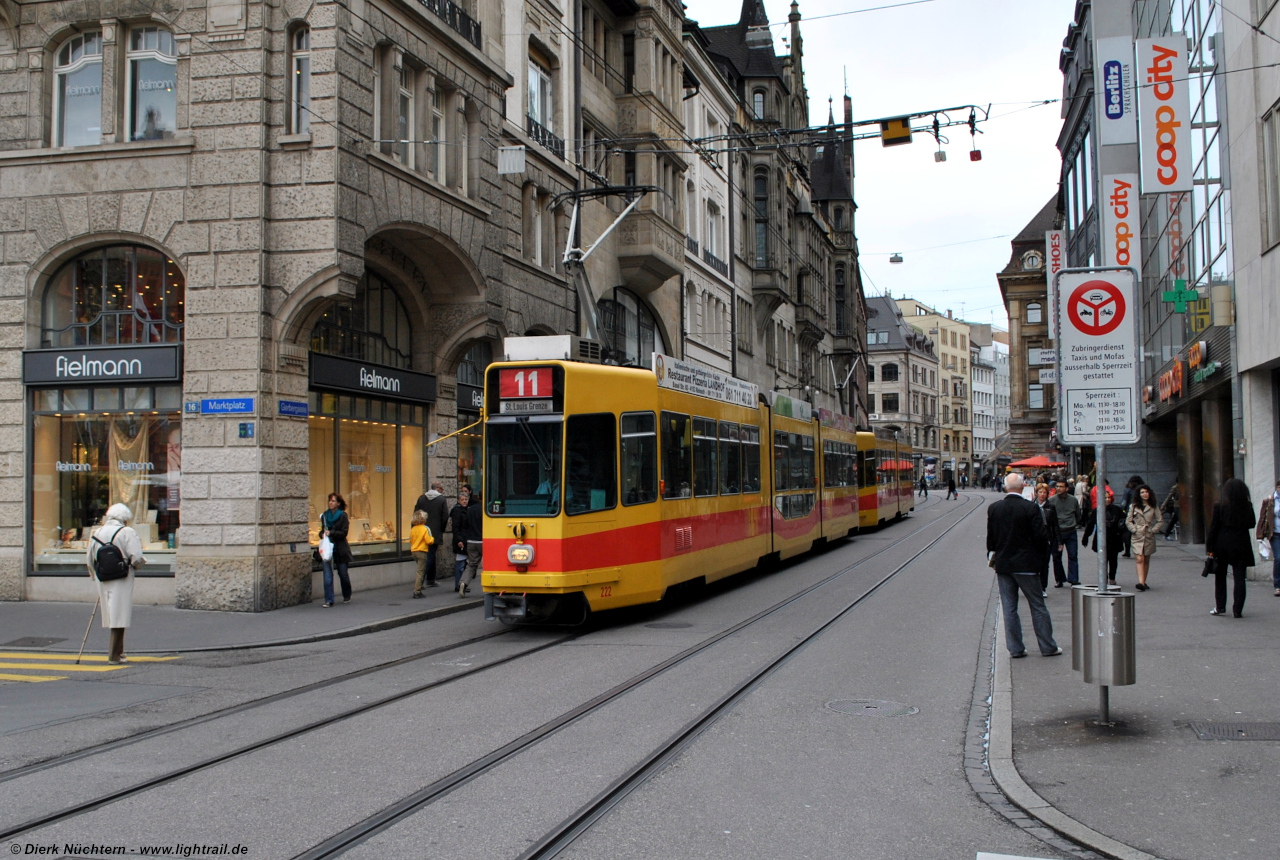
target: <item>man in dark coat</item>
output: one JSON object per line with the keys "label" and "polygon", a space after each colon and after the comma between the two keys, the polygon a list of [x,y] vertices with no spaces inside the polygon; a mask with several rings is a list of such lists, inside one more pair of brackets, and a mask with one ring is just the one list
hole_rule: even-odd
{"label": "man in dark coat", "polygon": [[958,500],[958,494],[956,488],[956,483],[953,477],[949,477],[947,481],[947,494],[946,499],[954,499]]}
{"label": "man in dark coat", "polygon": [[1040,572],[1048,562],[1049,537],[1039,506],[1021,497],[1024,484],[1022,476],[1012,472],[1005,480],[1006,497],[988,507],[987,550],[991,565],[996,571],[1006,631],[1006,643],[1012,658],[1026,657],[1018,611],[1019,590],[1025,595],[1031,611],[1032,623],[1043,656],[1055,656],[1063,653],[1054,640],[1051,618],[1045,606],[1040,580]]}
{"label": "man in dark coat", "polygon": [[467,548],[467,508],[469,503],[471,489],[469,485],[461,484],[459,490],[459,494],[457,502],[450,511],[449,517],[452,534],[450,543],[455,561],[454,572],[454,592],[458,590],[462,574],[465,567]]}
{"label": "man in dark coat", "polygon": [[449,511],[448,503],[443,491],[443,484],[439,480],[432,482],[430,490],[418,498],[414,509],[423,511],[426,519],[426,524],[435,542],[428,548],[427,567],[427,586],[436,588],[437,549],[443,539]]}
{"label": "man in dark coat", "polygon": [[470,496],[464,523],[466,562],[458,587],[459,597],[465,597],[469,590],[469,584],[482,570],[483,528],[483,507],[479,492],[473,489]]}

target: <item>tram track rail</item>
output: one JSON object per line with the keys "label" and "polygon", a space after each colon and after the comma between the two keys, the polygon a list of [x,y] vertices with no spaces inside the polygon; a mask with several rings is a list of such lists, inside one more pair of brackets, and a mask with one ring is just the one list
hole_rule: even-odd
{"label": "tram track rail", "polygon": [[[823,578],[754,615],[714,635],[516,739],[297,856],[303,858],[335,856],[368,839],[540,741],[698,653],[859,568],[938,524],[939,520],[931,520],[871,554]],[[99,796],[1,829],[0,840],[9,840],[29,832],[73,818],[351,718],[476,675],[580,638],[589,631],[575,631],[517,652],[337,713],[306,723]],[[0,773],[0,783],[9,782],[266,706],[525,629],[506,628],[263,697],[150,730]]]}
{"label": "tram track rail", "polygon": [[[850,573],[938,523],[935,519],[874,553],[810,585],[754,615],[682,651],[513,740],[494,751],[437,780],[295,856],[292,860],[326,860],[341,856],[551,736],[709,648]],[[750,677],[679,731],[674,737],[523,854],[519,860],[556,856],[632,791],[653,776],[774,671],[918,559],[983,504],[967,495],[963,515],[937,536],[812,633]]]}

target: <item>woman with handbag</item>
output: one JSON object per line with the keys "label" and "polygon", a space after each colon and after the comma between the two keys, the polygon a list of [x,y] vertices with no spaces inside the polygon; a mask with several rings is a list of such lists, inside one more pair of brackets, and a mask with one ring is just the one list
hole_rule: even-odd
{"label": "woman with handbag", "polygon": [[[1118,564],[1118,559],[1123,547],[1123,536],[1126,532],[1124,511],[1115,503],[1114,495],[1108,486],[1105,495],[1107,504],[1104,510],[1105,517],[1104,526],[1106,530],[1106,558],[1108,582],[1109,587],[1117,587],[1116,579]],[[1082,536],[1082,546],[1088,546],[1092,536],[1092,549],[1097,553],[1098,509],[1094,507],[1086,511]]]}
{"label": "woman with handbag", "polygon": [[1135,587],[1139,591],[1149,590],[1147,583],[1151,556],[1156,552],[1156,536],[1159,530],[1160,514],[1156,506],[1154,493],[1148,485],[1142,483],[1135,490],[1125,523],[1126,529],[1131,538],[1132,553],[1135,558],[1138,582]]}
{"label": "woman with handbag", "polygon": [[328,509],[320,516],[322,541],[327,538],[331,545],[330,558],[326,559],[322,548],[321,557],[323,571],[324,607],[331,608],[335,601],[333,578],[335,566],[338,573],[344,602],[350,602],[352,590],[348,572],[348,566],[352,560],[352,553],[348,542],[349,518],[346,512],[346,503],[342,496],[335,492],[328,495]]}
{"label": "woman with handbag", "polygon": [[1259,542],[1259,552],[1265,559],[1264,546],[1268,547],[1272,566],[1274,595],[1280,597],[1280,526],[1276,517],[1280,514],[1280,481],[1277,481],[1272,495],[1263,500],[1258,517],[1255,536]]}
{"label": "woman with handbag", "polygon": [[[136,570],[146,563],[139,535],[128,524],[133,518],[133,511],[122,502],[110,506],[106,513],[104,524],[92,534],[87,553],[87,562],[90,573],[97,585],[102,613],[102,626],[110,631],[109,663],[115,664],[127,662],[124,652],[124,634],[131,621],[132,593]],[[108,572],[109,558],[126,566],[119,570]],[[127,570],[124,576],[117,575]]]}
{"label": "woman with handbag", "polygon": [[1248,567],[1255,564],[1255,560],[1250,532],[1257,524],[1247,484],[1233,477],[1224,483],[1218,500],[1214,505],[1210,527],[1206,539],[1206,554],[1214,560],[1215,590],[1215,607],[1210,611],[1213,616],[1224,616],[1226,609],[1226,577],[1229,566],[1234,580],[1233,603],[1232,611],[1235,618],[1241,618],[1247,591],[1246,573]]}

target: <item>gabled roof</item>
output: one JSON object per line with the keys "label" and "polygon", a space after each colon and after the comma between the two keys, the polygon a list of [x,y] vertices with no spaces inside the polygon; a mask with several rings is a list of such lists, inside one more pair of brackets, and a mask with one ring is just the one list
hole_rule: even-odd
{"label": "gabled roof", "polygon": [[868,323],[868,331],[888,331],[888,344],[868,345],[868,351],[872,352],[913,351],[936,359],[936,353],[933,340],[918,330],[907,324],[903,315],[895,300],[887,296],[871,296],[866,298],[869,319],[875,319],[875,324]]}
{"label": "gabled roof", "polygon": [[1044,252],[1045,232],[1059,227],[1057,207],[1059,195],[1055,194],[1017,235],[1011,242],[1011,257],[1001,275],[1022,272],[1022,255],[1033,246]]}
{"label": "gabled roof", "polygon": [[738,77],[775,77],[786,83],[782,61],[775,53],[767,15],[762,0],[743,0],[739,22],[729,25],[701,28],[709,43],[708,53],[722,59],[731,67]]}

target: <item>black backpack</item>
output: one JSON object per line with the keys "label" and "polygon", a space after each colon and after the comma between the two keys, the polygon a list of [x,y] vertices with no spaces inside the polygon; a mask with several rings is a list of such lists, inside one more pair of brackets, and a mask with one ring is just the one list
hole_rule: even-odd
{"label": "black backpack", "polygon": [[103,543],[96,534],[92,538],[99,546],[95,554],[94,563],[95,575],[99,582],[113,581],[127,577],[130,569],[129,563],[120,547],[113,542],[120,532],[119,527],[107,543]]}

